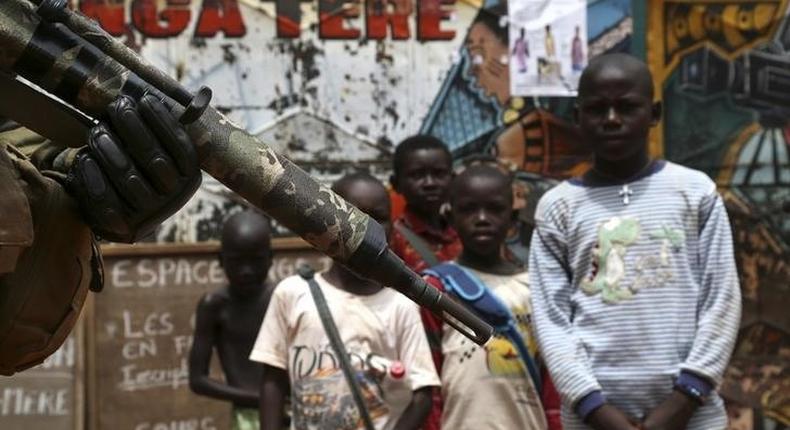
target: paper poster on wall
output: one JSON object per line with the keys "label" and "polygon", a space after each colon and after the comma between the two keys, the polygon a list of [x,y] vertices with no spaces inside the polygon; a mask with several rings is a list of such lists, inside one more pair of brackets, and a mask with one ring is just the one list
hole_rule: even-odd
{"label": "paper poster on wall", "polygon": [[509,10],[509,64],[511,88],[511,96],[572,96],[576,94],[579,76],[587,61],[587,35],[586,20],[587,2],[583,0],[510,0],[508,4]]}

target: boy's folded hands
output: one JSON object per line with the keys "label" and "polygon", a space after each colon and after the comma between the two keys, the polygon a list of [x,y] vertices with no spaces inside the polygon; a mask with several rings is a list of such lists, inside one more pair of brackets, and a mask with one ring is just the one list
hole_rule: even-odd
{"label": "boy's folded hands", "polygon": [[673,391],[671,395],[650,412],[641,424],[640,428],[646,430],[671,430],[684,429],[693,415],[699,405],[699,403],[690,397],[678,391]]}
{"label": "boy's folded hands", "polygon": [[616,407],[607,403],[602,406],[591,413],[588,420],[588,424],[595,430],[636,430],[641,428],[638,422],[621,411]]}
{"label": "boy's folded hands", "polygon": [[699,405],[694,399],[678,391],[674,392],[649,413],[642,422],[628,416],[616,407],[608,403],[605,404],[590,414],[588,423],[594,430],[677,430],[685,428]]}

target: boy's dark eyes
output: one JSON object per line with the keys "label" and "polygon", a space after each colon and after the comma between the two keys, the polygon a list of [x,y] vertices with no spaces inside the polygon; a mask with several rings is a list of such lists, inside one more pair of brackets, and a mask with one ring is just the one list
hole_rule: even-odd
{"label": "boy's dark eyes", "polygon": [[408,172],[408,177],[411,179],[418,180],[430,176],[434,178],[443,179],[449,177],[450,173],[448,170],[442,169],[422,169]]}
{"label": "boy's dark eyes", "polygon": [[583,105],[583,110],[588,113],[593,114],[605,113],[608,107],[606,104],[600,103],[598,104],[593,104]]}
{"label": "boy's dark eyes", "polygon": [[501,214],[507,212],[508,212],[512,209],[506,205],[494,204],[492,204],[488,206],[488,210],[493,214]]}
{"label": "boy's dark eyes", "polygon": [[256,263],[266,258],[266,254],[255,255],[257,254],[251,254],[253,255],[237,256],[225,257],[226,262],[233,264],[240,264],[252,262]]}
{"label": "boy's dark eyes", "polygon": [[462,204],[456,206],[456,211],[460,213],[467,213],[475,211],[477,209],[477,205],[473,204]]}
{"label": "boy's dark eyes", "polygon": [[605,103],[601,103],[585,105],[582,108],[586,113],[596,115],[603,115],[607,114],[610,108],[614,108],[615,112],[622,114],[631,113],[640,108],[640,104],[632,102],[619,102],[612,105]]}
{"label": "boy's dark eyes", "polygon": [[622,102],[624,103],[619,103],[616,107],[617,110],[621,112],[632,112],[641,107],[637,104],[632,102]]}
{"label": "boy's dark eyes", "polygon": [[504,204],[495,203],[491,203],[483,205],[477,202],[469,202],[471,203],[457,205],[456,210],[459,213],[466,214],[476,212],[485,209],[488,213],[492,214],[496,214],[503,213],[511,209],[508,205]]}

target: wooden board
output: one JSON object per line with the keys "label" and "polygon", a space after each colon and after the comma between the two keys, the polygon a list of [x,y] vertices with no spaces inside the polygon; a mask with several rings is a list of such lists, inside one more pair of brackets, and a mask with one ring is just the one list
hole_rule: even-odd
{"label": "wooden board", "polygon": [[[188,386],[188,357],[194,324],[194,312],[198,300],[204,293],[226,286],[226,279],[217,257],[218,243],[205,243],[193,245],[164,245],[110,246],[103,248],[105,263],[105,289],[95,296],[88,325],[90,428],[94,430],[165,430],[186,428],[197,430],[229,429],[230,404],[192,394]],[[274,282],[292,274],[301,262],[309,262],[319,269],[325,267],[330,260],[305,246],[303,242],[288,239],[274,241],[275,259],[269,278]],[[218,372],[216,354],[213,361],[214,373]]]}
{"label": "wooden board", "polygon": [[84,428],[84,394],[83,377],[84,373],[82,324],[78,322],[73,331],[61,347],[42,364],[10,377],[0,377],[0,428],[4,430],[71,430]]}

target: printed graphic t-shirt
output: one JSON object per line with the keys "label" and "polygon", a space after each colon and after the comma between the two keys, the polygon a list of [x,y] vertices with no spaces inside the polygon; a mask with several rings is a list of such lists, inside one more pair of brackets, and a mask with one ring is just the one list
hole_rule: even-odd
{"label": "printed graphic t-shirt", "polygon": [[[366,296],[352,294],[334,287],[319,274],[316,279],[325,296],[338,330],[355,369],[371,416],[377,429],[389,430],[393,427],[411,400],[412,391],[428,386],[439,386],[439,380],[433,364],[417,306],[395,291],[385,288],[375,294]],[[290,378],[293,408],[292,429],[333,429],[342,430],[363,428],[352,396],[322,324],[306,282],[297,275],[282,281],[275,289],[250,359],[287,370]],[[404,378],[394,380],[386,369],[394,361],[401,361],[406,371]]]}
{"label": "printed graphic t-shirt", "polygon": [[[442,345],[443,363],[441,375],[443,402],[442,429],[483,429],[494,430],[525,429],[541,430],[547,428],[546,418],[540,403],[540,398],[514,345],[503,336],[496,335],[483,347],[478,346],[456,331],[448,328],[443,331]],[[503,276],[486,273],[463,267],[488,287],[510,310],[517,320],[517,326],[531,352],[536,353],[536,344],[531,334],[531,304],[526,272],[515,275]],[[440,282],[434,278],[427,278],[431,283]]]}

